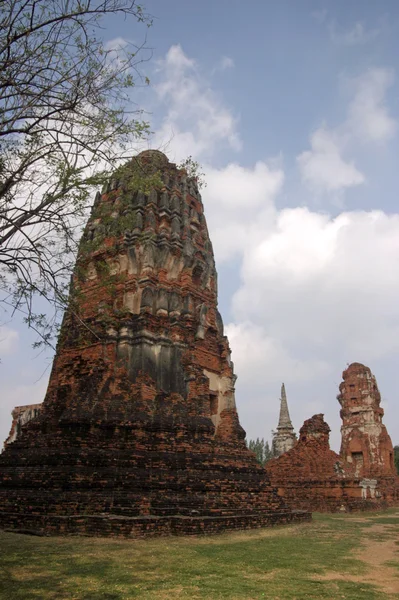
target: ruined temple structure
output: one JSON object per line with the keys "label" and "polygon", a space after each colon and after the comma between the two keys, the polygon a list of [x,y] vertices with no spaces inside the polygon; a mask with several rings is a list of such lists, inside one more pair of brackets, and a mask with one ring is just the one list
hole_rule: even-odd
{"label": "ruined temple structure", "polygon": [[329,448],[329,437],[330,429],[322,414],[317,414],[304,422],[299,434],[299,440],[293,448],[275,459],[270,460],[266,465],[267,472],[273,485],[277,487],[280,494],[285,497],[292,506],[314,511],[338,511],[343,506],[347,509],[354,509],[361,504],[362,497],[358,482],[353,483],[354,469],[350,465],[346,465],[335,452]]}
{"label": "ruined temple structure", "polygon": [[120,535],[129,536],[211,533],[228,529],[257,527],[310,519],[310,513],[292,512],[270,484],[266,473],[244,443],[245,433],[239,423],[234,396],[235,377],[221,317],[217,309],[217,278],[212,248],[196,182],[158,151],[145,151],[123,168],[96,199],[81,243],[72,284],[70,306],[65,315],[44,403],[37,417],[22,425],[16,439],[7,445],[0,458],[0,526],[10,529],[56,534]]}
{"label": "ruined temple structure", "polygon": [[381,399],[375,377],[371,372],[369,368],[359,363],[352,363],[343,373],[343,381],[340,385],[340,392],[337,398],[342,406],[340,413],[342,420],[341,434],[342,438],[340,454],[343,458],[354,465],[357,476],[372,478],[387,475],[396,475],[393,446],[385,425],[381,422],[384,412],[380,405]]}
{"label": "ruined temple structure", "polygon": [[342,425],[342,442],[340,456],[329,448],[329,428],[322,415],[316,415],[306,421],[300,431],[299,440],[293,448],[279,457],[268,462],[266,468],[271,482],[294,508],[315,511],[333,511],[371,510],[399,504],[399,480],[394,469],[392,444],[382,420],[383,412],[380,406],[380,397],[375,378],[371,373],[370,369],[358,363],[353,363],[344,371],[338,399],[342,407],[341,411]]}
{"label": "ruined temple structure", "polygon": [[279,422],[276,430],[273,434],[272,447],[273,455],[277,457],[291,449],[295,445],[297,438],[290,418],[284,382],[281,387],[280,411],[279,418]]}

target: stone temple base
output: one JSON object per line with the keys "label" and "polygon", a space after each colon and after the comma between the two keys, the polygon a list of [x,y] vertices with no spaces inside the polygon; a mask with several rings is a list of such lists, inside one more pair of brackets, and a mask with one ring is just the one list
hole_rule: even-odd
{"label": "stone temple base", "polygon": [[3,513],[2,518],[7,531],[37,535],[84,535],[88,536],[137,538],[148,537],[192,535],[211,535],[233,530],[241,530],[268,527],[276,525],[302,523],[311,521],[311,513],[304,511],[290,511],[286,512],[267,512],[255,516],[235,515],[223,517],[187,517],[179,515],[160,517],[150,515],[138,517],[122,517],[118,515],[98,515],[68,516],[64,517],[52,515],[22,515],[18,513]]}
{"label": "stone temple base", "polygon": [[8,446],[0,458],[0,527],[7,530],[43,535],[75,535],[141,537],[151,536],[211,534],[225,531],[264,527],[311,520],[310,512],[293,512],[270,484],[266,472],[256,461],[255,457],[245,446],[244,441],[226,442],[214,439],[211,419],[203,419],[201,432],[198,419],[194,430],[190,430],[181,423],[178,431],[171,425],[168,431],[150,431],[148,425],[139,430],[135,427],[118,428],[80,427],[72,423],[46,433],[39,429],[44,423],[40,418],[25,426],[24,435]]}

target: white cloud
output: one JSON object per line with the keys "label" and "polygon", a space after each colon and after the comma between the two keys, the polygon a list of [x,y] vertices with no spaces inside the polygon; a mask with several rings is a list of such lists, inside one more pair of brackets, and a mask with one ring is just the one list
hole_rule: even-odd
{"label": "white cloud", "polygon": [[273,222],[275,210],[274,201],[282,187],[284,176],[281,168],[258,161],[253,168],[246,168],[233,163],[220,170],[205,166],[207,186],[203,191],[203,198],[206,205],[207,219],[216,257],[218,264],[231,259],[240,255],[251,241],[254,234],[254,223],[262,222],[264,231]]}
{"label": "white cloud", "polygon": [[232,69],[235,67],[235,63],[233,59],[231,57],[227,56],[222,56],[218,63],[217,63],[212,71],[212,75],[219,71],[223,71]]}
{"label": "white cloud", "polygon": [[[156,147],[166,148],[169,155],[176,161],[183,159],[190,155],[203,159],[208,158],[213,154],[216,148],[224,145],[237,151],[242,147],[236,127],[237,120],[210,86],[208,81],[204,77],[195,61],[187,57],[179,45],[175,45],[170,48],[165,57],[160,63],[158,72],[162,73],[161,80],[155,87],[159,100],[165,104],[167,108],[166,115],[152,143]],[[227,61],[232,60],[225,57]]]}
{"label": "white cloud", "polygon": [[346,86],[351,90],[353,97],[348,106],[346,121],[334,128],[328,128],[324,125],[314,131],[310,138],[311,149],[303,152],[297,157],[297,161],[303,181],[311,187],[320,192],[338,192],[354,186],[360,185],[366,181],[365,175],[356,167],[353,160],[345,158],[348,153],[356,151],[364,142],[373,143],[387,141],[394,136],[397,130],[397,122],[390,116],[386,103],[386,95],[389,88],[393,83],[394,75],[392,70],[383,68],[375,68],[369,70],[361,76],[348,81]]}
{"label": "white cloud", "polygon": [[353,81],[351,84],[355,92],[354,98],[350,104],[348,112],[348,129],[352,130],[354,135],[362,141],[373,142],[383,142],[393,137],[397,130],[397,123],[389,114],[385,99],[387,91],[392,85],[394,81],[394,74],[392,69],[382,68],[375,68],[369,70],[364,74]]}
{"label": "white cloud", "polygon": [[4,355],[9,355],[15,353],[18,349],[19,335],[17,331],[4,325],[0,327],[0,360]]}
{"label": "white cloud", "polygon": [[297,158],[303,181],[315,188],[322,191],[332,192],[361,184],[365,181],[365,177],[355,166],[353,162],[346,162],[342,157],[339,137],[324,127],[321,127],[313,133],[310,139],[311,149],[300,154]]}
{"label": "white cloud", "polygon": [[224,72],[222,71],[230,70],[235,68],[235,64],[234,60],[230,57],[226,56],[222,56],[220,60],[216,63],[214,67],[211,71],[212,76],[219,72]]}
{"label": "white cloud", "polygon": [[233,59],[232,58],[227,56],[223,56],[220,62],[220,68],[223,70],[234,68],[235,64]]}
{"label": "white cloud", "polygon": [[374,40],[383,33],[384,18],[379,19],[379,26],[369,30],[362,21],[356,21],[352,26],[347,29],[338,26],[336,21],[329,17],[329,12],[325,9],[311,11],[311,15],[320,25],[324,25],[327,27],[331,41],[338,46],[354,46],[363,45]]}
{"label": "white cloud", "polygon": [[240,383],[260,388],[270,384],[275,385],[277,390],[277,384],[282,381],[288,382],[309,381],[329,371],[329,364],[318,359],[310,360],[304,360],[291,354],[278,339],[268,336],[262,325],[255,324],[249,321],[237,323],[231,323],[226,326],[226,333],[233,349],[232,356],[236,372],[240,374]]}
{"label": "white cloud", "polygon": [[248,209],[264,207],[267,204],[272,203],[276,195],[280,191],[283,180],[283,173],[281,169],[273,169],[264,162],[260,161],[255,164],[254,168],[246,168],[232,162],[222,169],[213,169],[208,167],[206,173],[207,187],[205,193],[210,203],[220,202],[225,209],[232,210],[237,210],[241,213],[247,213]]}
{"label": "white cloud", "polygon": [[104,45],[104,49],[107,51],[117,51],[118,49],[126,47],[127,46],[129,42],[124,38],[120,37],[117,37],[107,41]]}
{"label": "white cloud", "polygon": [[381,34],[382,30],[378,28],[367,30],[363,22],[358,21],[349,29],[345,31],[339,30],[334,22],[330,23],[329,30],[331,39],[336,45],[350,46],[361,45],[373,40]]}
{"label": "white cloud", "polygon": [[236,324],[250,320],[284,345],[290,355],[300,339],[302,351],[321,359],[331,353],[345,355],[354,361],[359,354],[365,361],[399,351],[399,306],[396,301],[399,291],[396,266],[399,259],[399,215],[387,215],[381,211],[340,213],[335,219],[299,207],[278,212],[274,231],[265,233],[263,240],[246,250],[242,270],[242,283],[232,302]]}
{"label": "white cloud", "polygon": [[317,22],[321,24],[325,22],[327,18],[328,12],[326,9],[319,9],[321,10],[316,10],[311,12],[311,17],[313,17]]}
{"label": "white cloud", "polygon": [[104,45],[104,49],[107,54],[107,60],[110,65],[112,64],[112,68],[122,69],[126,63],[127,58],[126,54],[129,50],[129,46],[132,46],[131,42],[121,37],[117,37],[107,41]]}

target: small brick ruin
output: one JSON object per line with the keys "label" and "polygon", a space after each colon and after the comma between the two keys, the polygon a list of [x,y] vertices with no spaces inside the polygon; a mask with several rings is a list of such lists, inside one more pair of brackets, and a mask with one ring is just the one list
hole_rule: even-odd
{"label": "small brick ruin", "polygon": [[332,451],[329,446],[329,434],[330,430],[321,413],[305,421],[300,431],[298,441],[292,449],[275,459],[270,460],[266,465],[266,470],[273,484],[292,506],[301,507],[314,511],[336,511],[350,503],[352,510],[360,497],[359,486],[353,483],[354,469],[347,471],[338,454]]}
{"label": "small brick ruin", "polygon": [[[196,182],[158,151],[145,151],[123,168],[96,199],[81,243],[71,289],[71,302],[64,318],[45,400],[39,413],[25,422],[20,421],[18,434],[0,456],[0,526],[8,529],[53,534],[76,534],[133,536],[207,533],[310,520],[310,513],[292,511],[271,485],[265,471],[245,445],[245,433],[239,422],[234,395],[235,376],[221,316],[217,309],[217,275],[201,199]],[[139,181],[153,181],[143,190]]]}
{"label": "small brick ruin", "polygon": [[329,448],[329,427],[320,413],[305,422],[300,431],[299,440],[293,448],[279,457],[268,462],[266,468],[272,484],[277,487],[280,494],[296,509],[327,512],[377,509],[399,504],[399,480],[393,462],[393,447],[385,426],[382,423],[383,410],[380,406],[380,396],[375,378],[369,368],[359,363],[353,363],[344,371],[338,399],[342,407],[340,414],[343,422],[341,427],[342,441],[340,456]]}

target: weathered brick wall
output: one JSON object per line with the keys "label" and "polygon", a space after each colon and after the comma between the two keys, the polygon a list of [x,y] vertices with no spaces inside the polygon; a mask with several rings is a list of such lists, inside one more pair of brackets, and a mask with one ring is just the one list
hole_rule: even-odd
{"label": "weathered brick wall", "polygon": [[70,307],[65,316],[47,392],[40,416],[23,427],[20,435],[0,457],[0,524],[9,527],[51,532],[131,535],[208,532],[309,519],[310,514],[293,514],[274,489],[252,453],[245,447],[245,434],[239,422],[234,395],[235,378],[229,346],[217,308],[217,276],[201,200],[195,181],[171,164],[162,153],[151,151],[141,154],[131,166],[153,175],[158,168],[162,182],[145,193],[132,186],[130,175],[123,173],[97,198],[82,241],[74,276]]}

